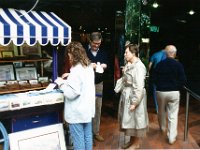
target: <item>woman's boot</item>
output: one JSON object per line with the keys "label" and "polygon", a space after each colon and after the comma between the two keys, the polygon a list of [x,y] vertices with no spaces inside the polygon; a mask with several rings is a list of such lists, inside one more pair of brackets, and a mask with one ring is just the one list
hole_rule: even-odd
{"label": "woman's boot", "polygon": [[130,147],[134,142],[134,138],[136,138],[131,136],[130,139],[130,141],[121,146],[122,149],[126,149]]}
{"label": "woman's boot", "polygon": [[140,138],[138,137],[133,137],[132,141],[133,139],[133,143],[129,148],[133,150],[136,149],[140,148]]}

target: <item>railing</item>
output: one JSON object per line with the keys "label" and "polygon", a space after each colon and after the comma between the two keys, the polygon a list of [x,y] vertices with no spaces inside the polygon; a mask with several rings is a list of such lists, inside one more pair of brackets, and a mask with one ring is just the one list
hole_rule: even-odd
{"label": "railing", "polygon": [[185,89],[187,93],[186,94],[186,107],[185,122],[184,137],[184,141],[186,141],[188,136],[188,119],[189,107],[189,103],[190,95],[197,100],[200,101],[200,96],[195,93],[186,87],[183,88]]}

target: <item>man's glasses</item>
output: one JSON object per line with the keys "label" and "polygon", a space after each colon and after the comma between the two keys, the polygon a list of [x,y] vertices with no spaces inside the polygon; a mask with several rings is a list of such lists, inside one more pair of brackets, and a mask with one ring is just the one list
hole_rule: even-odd
{"label": "man's glasses", "polygon": [[99,45],[102,43],[100,42],[90,42],[94,45],[100,46]]}

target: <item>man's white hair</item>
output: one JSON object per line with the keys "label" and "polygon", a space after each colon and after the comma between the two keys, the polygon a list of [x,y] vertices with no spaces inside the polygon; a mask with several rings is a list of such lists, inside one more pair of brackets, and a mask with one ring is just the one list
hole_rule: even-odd
{"label": "man's white hair", "polygon": [[178,51],[177,50],[175,46],[173,45],[167,45],[165,49],[166,51],[170,53],[174,53]]}

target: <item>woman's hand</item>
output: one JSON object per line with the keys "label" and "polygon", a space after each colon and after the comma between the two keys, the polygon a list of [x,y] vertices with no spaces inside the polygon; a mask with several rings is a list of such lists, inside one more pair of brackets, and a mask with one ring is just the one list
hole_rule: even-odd
{"label": "woman's hand", "polygon": [[123,75],[125,71],[125,67],[123,66],[120,67],[121,69]]}
{"label": "woman's hand", "polygon": [[59,77],[54,81],[59,87],[62,83],[63,85],[63,79],[60,77]]}
{"label": "woman's hand", "polygon": [[136,107],[134,104],[132,105],[130,105],[129,109],[130,111],[134,111]]}

